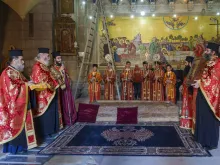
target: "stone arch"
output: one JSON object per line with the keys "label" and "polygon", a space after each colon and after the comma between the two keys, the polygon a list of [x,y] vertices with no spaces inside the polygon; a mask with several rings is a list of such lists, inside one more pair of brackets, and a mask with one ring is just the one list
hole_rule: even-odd
{"label": "stone arch", "polygon": [[6,4],[18,14],[21,18],[23,20],[28,13],[37,5],[40,3],[41,3],[46,0],[15,0],[17,1],[13,0],[0,0]]}

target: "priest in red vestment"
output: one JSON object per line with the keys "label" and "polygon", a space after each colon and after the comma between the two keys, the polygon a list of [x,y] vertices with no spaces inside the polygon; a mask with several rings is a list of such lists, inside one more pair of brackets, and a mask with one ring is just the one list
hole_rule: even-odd
{"label": "priest in red vestment", "polygon": [[25,151],[29,149],[33,148],[37,146],[34,127],[32,114],[31,107],[29,100],[29,87],[30,83],[27,80],[22,73],[24,69],[24,62],[22,54],[22,50],[14,49],[16,50],[10,50],[9,55],[10,55],[9,60],[9,65],[2,73],[0,79],[0,144],[4,144],[3,148],[3,152],[9,152],[15,154],[15,153]]}
{"label": "priest in red vestment", "polygon": [[163,86],[164,72],[162,66],[161,67],[160,62],[155,62],[155,67],[153,81],[153,101],[164,101],[164,84]]}
{"label": "priest in red vestment", "polygon": [[116,76],[115,72],[112,67],[112,63],[109,63],[107,68],[104,73],[103,77],[104,83],[104,99],[107,100],[115,100],[115,84]]}
{"label": "priest in red vestment", "polygon": [[182,108],[180,119],[180,127],[186,129],[192,129],[192,119],[193,111],[192,107],[193,93],[193,88],[187,84],[187,76],[189,72],[191,67],[192,67],[192,64],[194,57],[190,56],[187,56],[185,60],[184,77],[183,85],[180,87],[182,92]]}
{"label": "priest in red vestment", "polygon": [[97,64],[93,64],[93,68],[91,72],[89,73],[88,77],[88,81],[89,85],[88,89],[90,101],[90,103],[97,102],[99,99],[100,101],[101,93],[101,86],[102,78],[101,73],[97,70],[98,66]]}
{"label": "priest in red vestment", "polygon": [[218,144],[219,137],[220,111],[220,57],[219,59],[220,54],[219,49],[220,51],[220,45],[216,43],[208,43],[205,53],[205,55],[210,57],[209,61],[207,63],[205,68],[204,68],[202,76],[200,80],[196,80],[194,85],[193,83],[193,88],[198,88],[198,92],[196,100],[196,123],[194,137],[195,135],[195,140],[208,149],[212,149],[217,148]]}
{"label": "priest in red vestment", "polygon": [[58,94],[59,83],[58,83],[53,75],[50,70],[49,65],[50,60],[49,49],[47,48],[39,48],[38,50],[39,52],[36,58],[36,62],[33,67],[32,70],[31,78],[32,80],[35,84],[40,83],[44,83],[46,84],[50,87],[46,89],[41,91],[36,91],[36,100],[37,108],[33,111],[35,120],[34,121],[36,132],[39,138],[43,138],[47,136],[50,136],[55,133],[59,131],[59,129],[63,127],[62,124],[62,119],[60,101]]}
{"label": "priest in red vestment", "polygon": [[54,74],[56,75],[55,76],[60,85],[60,89],[59,90],[61,98],[62,112],[63,119],[64,125],[72,125],[75,123],[77,116],[74,100],[71,87],[71,80],[65,67],[63,63],[62,64],[62,59],[61,55],[59,51],[52,53],[54,61],[54,65],[50,69],[58,72]]}
{"label": "priest in red vestment", "polygon": [[132,79],[133,71],[131,68],[131,64],[129,60],[128,62],[127,60],[126,65],[121,74],[120,77],[122,83],[121,98],[123,100],[133,100],[134,98],[134,92],[133,83]]}
{"label": "priest in red vestment", "polygon": [[141,100],[147,100],[149,101],[153,99],[153,82],[154,74],[152,69],[145,60],[143,63],[142,78],[143,78],[141,88],[142,88],[141,93]]}

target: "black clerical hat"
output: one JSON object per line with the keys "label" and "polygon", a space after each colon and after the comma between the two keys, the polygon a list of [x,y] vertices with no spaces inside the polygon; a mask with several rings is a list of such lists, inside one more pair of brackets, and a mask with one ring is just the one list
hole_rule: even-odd
{"label": "black clerical hat", "polygon": [[185,61],[190,62],[192,63],[194,59],[194,57],[190,56],[186,56],[186,57]]}
{"label": "black clerical hat", "polygon": [[219,51],[220,45],[219,44],[211,42],[208,42],[207,48],[213,50],[211,51],[215,51],[216,55],[220,55],[220,49]]}
{"label": "black clerical hat", "polygon": [[144,66],[144,64],[148,64],[147,61],[144,61],[143,64]]}
{"label": "black clerical hat", "polygon": [[97,67],[98,69],[98,65],[97,64],[93,64],[93,67]]}
{"label": "black clerical hat", "polygon": [[16,56],[23,56],[23,52],[22,54],[23,50],[19,49],[12,49],[14,50],[9,50],[9,56],[13,57]]}
{"label": "black clerical hat", "polygon": [[60,51],[55,51],[57,52],[52,52],[53,59],[54,58],[58,57],[56,56],[61,56],[60,53]]}
{"label": "black clerical hat", "polygon": [[49,55],[49,48],[38,48],[39,53],[48,53]]}

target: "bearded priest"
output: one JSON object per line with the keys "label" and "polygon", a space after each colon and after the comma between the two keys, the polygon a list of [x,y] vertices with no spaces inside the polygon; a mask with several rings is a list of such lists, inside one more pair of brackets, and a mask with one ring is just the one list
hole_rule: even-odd
{"label": "bearded priest", "polygon": [[35,84],[40,83],[44,83],[49,87],[45,89],[40,91],[36,91],[36,101],[37,107],[34,111],[35,123],[34,121],[36,132],[36,133],[39,139],[42,139],[49,135],[50,136],[55,133],[59,131],[59,129],[63,127],[62,122],[61,110],[60,101],[58,96],[58,92],[59,84],[56,80],[56,79],[51,72],[49,66],[50,60],[49,49],[47,48],[38,48],[39,52],[36,58],[36,62],[33,67],[32,70],[31,78],[32,80]]}
{"label": "bearded priest", "polygon": [[29,87],[31,84],[23,75],[22,73],[24,69],[24,63],[22,51],[23,50],[15,49],[9,51],[9,64],[7,68],[2,72],[0,79],[0,144],[4,144],[3,147],[3,152],[5,153],[9,152],[15,154],[18,152],[22,152],[37,146],[31,108],[31,105],[29,101]]}
{"label": "bearded priest", "polygon": [[206,147],[208,150],[217,148],[218,144],[219,137],[220,111],[220,78],[219,80],[220,74],[220,60],[219,56],[220,54],[219,49],[220,51],[220,45],[216,43],[208,43],[207,47],[205,51],[205,56],[209,56],[209,60],[207,63],[205,68],[204,68],[202,76],[200,80],[196,80],[194,85],[193,83],[193,88],[198,88],[198,92],[196,100],[196,117],[195,134],[194,132],[195,140],[198,142],[204,147]]}
{"label": "bearded priest", "polygon": [[71,89],[71,80],[69,75],[62,61],[62,57],[59,51],[57,51],[52,53],[54,61],[54,65],[51,67],[51,71],[54,72],[56,78],[60,85],[60,90],[59,90],[61,98],[62,112],[64,125],[73,125],[75,122],[77,117],[75,105],[74,100]]}
{"label": "bearded priest", "polygon": [[183,86],[182,84],[180,88],[182,95],[182,108],[180,120],[180,127],[186,129],[192,129],[193,108],[192,104],[193,96],[193,88],[187,84],[187,76],[192,66],[192,63],[194,59],[195,58],[191,56],[187,56],[185,60],[185,66],[183,74],[184,72],[184,77]]}

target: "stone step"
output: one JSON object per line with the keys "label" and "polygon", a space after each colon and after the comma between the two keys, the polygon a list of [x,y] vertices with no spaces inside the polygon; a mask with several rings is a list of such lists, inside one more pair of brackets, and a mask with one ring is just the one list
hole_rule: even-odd
{"label": "stone step", "polygon": [[[144,109],[144,107],[140,108],[139,106],[138,108],[138,113],[141,114],[159,114],[157,113],[161,114],[159,113],[168,114],[177,114],[179,113],[179,109],[178,108],[170,109],[163,110],[154,108],[150,109]],[[117,107],[100,107],[99,110],[98,114],[99,113],[108,113],[106,114],[115,113],[116,115],[117,111]]]}
{"label": "stone step", "polygon": [[[178,114],[165,114],[167,115],[161,114],[138,114],[138,117],[147,117],[145,118],[152,117],[156,117],[154,116],[161,117],[179,117]],[[99,112],[97,116],[100,117],[110,117],[115,116],[116,118],[117,114],[116,113],[112,114],[114,113],[110,114],[102,113],[101,115]]]}
{"label": "stone step", "polygon": [[[172,121],[175,122],[179,122],[179,118],[175,116],[173,117],[164,117],[166,118],[162,117],[156,117],[142,118],[138,118],[138,122],[153,122],[151,121],[158,122],[168,122]],[[96,121],[105,121],[112,122],[116,122],[117,118],[115,117],[98,117]]]}

